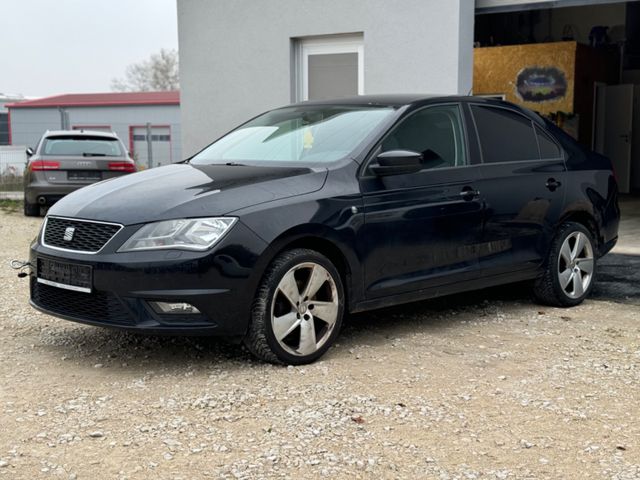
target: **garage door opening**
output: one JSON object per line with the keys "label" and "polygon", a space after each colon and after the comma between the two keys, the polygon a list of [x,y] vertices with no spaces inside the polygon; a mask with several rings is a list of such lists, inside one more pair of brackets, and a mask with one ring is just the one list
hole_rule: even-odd
{"label": "garage door opening", "polygon": [[503,96],[507,100],[536,111],[562,128],[584,145],[610,157],[614,163],[623,193],[640,192],[640,1],[624,2],[614,1],[526,2],[504,7],[505,2],[483,0],[478,2],[475,28],[474,75],[473,93],[477,95]]}
{"label": "garage door opening", "polygon": [[131,154],[139,167],[146,168],[151,168],[166,165],[173,163],[171,147],[171,131],[170,126],[166,125],[154,126],[150,128],[151,133],[150,138],[150,145],[148,141],[147,126],[130,126],[130,146]]}

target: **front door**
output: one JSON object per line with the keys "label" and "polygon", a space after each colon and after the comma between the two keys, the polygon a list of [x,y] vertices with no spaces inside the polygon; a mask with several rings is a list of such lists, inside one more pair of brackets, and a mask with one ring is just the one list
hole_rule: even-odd
{"label": "front door", "polygon": [[423,169],[417,173],[379,177],[367,172],[361,180],[365,223],[359,234],[358,243],[365,266],[365,294],[369,299],[410,292],[471,278],[476,275],[478,267],[477,247],[481,237],[483,207],[475,186],[479,169],[469,163],[460,106],[455,104],[426,107],[410,115],[388,134],[375,153],[397,150],[408,150],[424,154]]}

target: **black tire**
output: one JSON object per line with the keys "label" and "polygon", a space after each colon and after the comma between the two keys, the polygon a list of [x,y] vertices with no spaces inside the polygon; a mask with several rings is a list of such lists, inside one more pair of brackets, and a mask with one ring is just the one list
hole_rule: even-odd
{"label": "black tire", "polygon": [[[552,242],[547,260],[546,259],[543,275],[534,281],[533,292],[535,299],[543,304],[558,307],[571,307],[580,304],[590,293],[596,280],[597,268],[597,250],[593,235],[584,225],[573,222],[566,222],[561,225]],[[587,288],[584,288],[583,293],[578,295],[575,291],[569,293],[562,287],[560,278],[563,267],[561,256],[561,249],[567,239],[578,233],[582,233],[589,243],[593,258],[591,275]]]}
{"label": "black tire", "polygon": [[[274,259],[266,271],[257,292],[252,306],[251,321],[246,335],[243,342],[252,354],[264,361],[271,363],[293,365],[299,365],[311,363],[323,355],[332,345],[340,332],[344,311],[344,290],[339,272],[331,262],[326,257],[315,251],[307,249],[294,249],[282,253]],[[282,302],[281,298],[276,296],[280,283],[288,273],[301,266],[308,264],[317,264],[329,273],[335,287],[335,292],[327,279],[326,281],[333,296],[337,296],[337,318],[331,329],[326,327],[323,344],[315,351],[310,354],[296,354],[286,350],[276,338],[273,327],[274,301]],[[297,315],[298,320],[302,321],[298,312],[291,302],[291,314]],[[320,317],[312,318],[314,325],[321,325],[324,321],[318,321]],[[298,285],[299,292],[302,285]],[[310,308],[307,313],[312,313]],[[328,288],[324,284],[322,288]]]}
{"label": "black tire", "polygon": [[40,216],[40,206],[37,204],[33,204],[28,202],[25,196],[24,201],[24,215],[26,216],[33,217]]}

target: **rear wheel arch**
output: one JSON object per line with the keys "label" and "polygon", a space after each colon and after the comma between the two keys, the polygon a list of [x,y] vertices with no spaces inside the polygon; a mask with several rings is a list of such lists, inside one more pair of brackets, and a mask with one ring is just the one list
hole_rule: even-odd
{"label": "rear wheel arch", "polygon": [[565,223],[570,222],[578,223],[582,225],[590,231],[596,244],[596,250],[598,250],[603,241],[597,221],[593,213],[583,210],[578,210],[574,211],[568,212],[563,216],[561,217],[556,227],[559,228]]}

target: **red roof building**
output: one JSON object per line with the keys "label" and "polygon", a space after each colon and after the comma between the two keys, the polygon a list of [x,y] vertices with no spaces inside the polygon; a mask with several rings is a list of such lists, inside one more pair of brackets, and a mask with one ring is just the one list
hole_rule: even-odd
{"label": "red roof building", "polygon": [[[180,118],[180,91],[166,91],[162,92],[126,92],[65,94],[7,104],[10,144],[35,147],[46,130],[94,130],[115,132],[126,145],[140,166],[156,166],[175,162],[181,159]],[[151,130],[152,162],[148,160],[147,124]]]}

